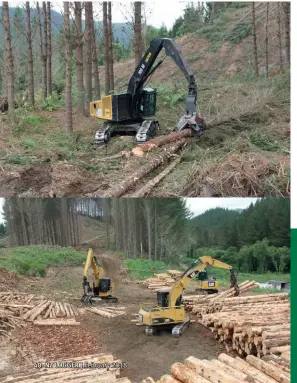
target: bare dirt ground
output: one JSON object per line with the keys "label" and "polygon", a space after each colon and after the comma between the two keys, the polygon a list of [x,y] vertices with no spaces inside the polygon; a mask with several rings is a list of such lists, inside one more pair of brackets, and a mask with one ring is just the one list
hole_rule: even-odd
{"label": "bare dirt ground", "polygon": [[[30,326],[25,329],[17,329],[12,332],[12,341],[1,348],[1,355],[0,376],[4,375],[21,365],[21,362],[16,360],[14,346],[20,345],[38,358],[56,359],[67,358],[99,352],[110,353],[128,364],[128,368],[122,371],[121,376],[126,376],[134,382],[138,382],[148,376],[156,378],[166,373],[174,362],[181,361],[191,355],[201,358],[210,359],[215,357],[222,350],[219,345],[212,337],[210,332],[202,326],[194,324],[179,338],[173,338],[170,334],[166,333],[153,337],[147,337],[144,333],[144,328],[131,322],[133,315],[138,312],[140,304],[155,300],[155,295],[142,286],[134,283],[124,285],[118,277],[121,261],[109,254],[105,254],[98,252],[109,275],[115,276],[116,286],[116,295],[119,299],[118,305],[126,307],[127,314],[110,319],[91,313],[82,314],[78,319],[82,325],[76,328],[34,328]],[[80,297],[82,292],[82,267],[67,267],[51,268],[44,279],[39,279],[35,282],[24,283],[18,287],[18,291],[28,291],[41,294],[49,298],[64,300],[80,306],[82,302],[74,299]]]}

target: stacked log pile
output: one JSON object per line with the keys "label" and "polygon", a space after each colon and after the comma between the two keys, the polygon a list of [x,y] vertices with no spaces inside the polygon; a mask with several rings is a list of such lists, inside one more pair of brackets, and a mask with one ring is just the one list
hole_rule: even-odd
{"label": "stacked log pile", "polygon": [[170,374],[163,375],[157,382],[151,378],[144,379],[141,383],[221,383],[240,383],[244,382],[267,383],[290,383],[290,370],[284,370],[278,366],[251,355],[248,356],[245,361],[238,357],[233,358],[225,354],[219,354],[218,359],[206,360],[201,360],[191,356],[186,359],[183,363],[174,363],[171,367]]}
{"label": "stacked log pile", "polygon": [[32,322],[37,325],[41,325],[41,321],[48,320],[42,324],[53,325],[72,325],[75,321],[74,317],[79,314],[77,309],[73,306],[69,304],[45,299],[44,297],[36,296],[31,294],[11,292],[0,292],[0,337],[9,336],[9,331],[16,327],[25,327],[27,322]]}
{"label": "stacked log pile", "polygon": [[116,317],[120,315],[124,315],[126,314],[125,309],[125,307],[119,307],[107,306],[106,306],[98,308],[96,307],[87,308],[86,310],[88,311],[107,318],[111,318]]}
{"label": "stacked log pile", "polygon": [[288,293],[284,294],[270,294],[240,297],[229,298],[219,301],[207,302],[192,306],[192,313],[199,317],[198,322],[209,328],[213,333],[215,338],[224,343],[227,351],[234,350],[243,356],[250,355],[256,355],[259,357],[269,354],[274,354],[279,355],[283,352],[290,352],[290,304],[288,300]]}
{"label": "stacked log pile", "polygon": [[[71,381],[80,382],[117,383],[132,383],[129,379],[120,377],[120,370],[123,363],[119,360],[115,360],[112,355],[97,354],[99,355],[90,355],[59,361],[57,366],[54,362],[42,363],[44,362],[34,362],[41,367],[35,368],[33,372],[15,374],[0,378],[0,381],[4,383],[15,382],[29,383],[58,382],[67,382]],[[92,364],[95,368],[90,368]],[[71,365],[67,363],[73,363]]]}
{"label": "stacked log pile", "polygon": [[148,288],[150,290],[156,291],[160,289],[167,288],[171,286],[172,286],[175,281],[175,279],[170,275],[166,273],[158,273],[160,274],[155,274],[154,273],[155,277],[148,278],[141,283]]}
{"label": "stacked log pile", "polygon": [[[221,302],[226,299],[235,296],[236,292],[235,288],[232,288],[225,291],[216,294],[204,295],[189,295],[184,296],[183,301],[187,311],[191,311],[194,306],[197,308],[200,307],[202,313],[214,312],[212,311],[208,311],[209,306],[210,306],[215,302]],[[242,282],[239,286],[239,291],[240,295],[241,295],[257,287],[258,286],[256,282],[247,280],[248,281]]]}

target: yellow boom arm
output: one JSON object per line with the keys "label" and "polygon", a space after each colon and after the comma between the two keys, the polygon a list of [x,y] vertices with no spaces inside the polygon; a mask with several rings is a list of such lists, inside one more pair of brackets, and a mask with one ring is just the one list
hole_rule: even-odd
{"label": "yellow boom arm", "polygon": [[99,277],[101,269],[94,255],[93,250],[92,248],[89,248],[87,258],[85,263],[84,272],[84,278],[85,276],[87,279],[88,274],[89,267],[92,266],[94,279],[95,284],[95,288],[99,286]]}
{"label": "yellow boom arm", "polygon": [[233,267],[219,260],[214,259],[210,256],[203,256],[199,258],[200,262],[199,264],[194,264],[187,270],[184,273],[174,284],[171,288],[169,294],[169,306],[172,307],[176,306],[176,302],[183,292],[187,287],[192,279],[202,270],[209,266],[226,269],[231,270]]}

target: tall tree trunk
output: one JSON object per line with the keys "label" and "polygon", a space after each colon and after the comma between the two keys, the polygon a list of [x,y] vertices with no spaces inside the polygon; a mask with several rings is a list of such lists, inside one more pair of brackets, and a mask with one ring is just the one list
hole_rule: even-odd
{"label": "tall tree trunk", "polygon": [[26,21],[27,31],[26,35],[28,52],[28,101],[31,106],[34,106],[35,102],[34,97],[34,81],[33,60],[32,43],[31,36],[31,32],[30,11],[30,3],[26,1]]}
{"label": "tall tree trunk", "polygon": [[96,43],[96,36],[95,25],[93,17],[93,6],[91,2],[91,9],[90,13],[91,17],[92,39],[92,56],[93,68],[93,72],[95,91],[95,95],[96,99],[101,99],[100,88],[99,69],[98,65],[98,61]]}
{"label": "tall tree trunk", "polygon": [[84,98],[84,90],[83,67],[83,44],[82,21],[82,2],[75,2],[75,15],[76,37],[76,83],[78,98],[78,110],[81,115],[85,115]]}
{"label": "tall tree trunk", "polygon": [[281,6],[279,2],[278,1],[277,10],[277,17],[278,31],[277,33],[279,45],[279,51],[280,69],[283,74],[283,64],[282,51],[282,47],[281,30],[281,12],[280,8]]}
{"label": "tall tree trunk", "polygon": [[212,23],[213,21],[216,16],[217,9],[217,5],[216,2],[212,2],[211,5],[211,12],[210,19]]}
{"label": "tall tree trunk", "polygon": [[65,50],[66,72],[65,98],[66,114],[66,132],[73,132],[72,117],[72,97],[71,90],[72,92],[71,73],[71,38],[70,31],[69,8],[69,2],[64,2],[64,19],[65,41]]}
{"label": "tall tree trunk", "polygon": [[87,100],[89,104],[92,100],[92,3],[90,2],[85,2],[85,20],[86,26],[85,31],[86,37],[85,35],[86,47],[86,80]]}
{"label": "tall tree trunk", "polygon": [[110,87],[110,91],[113,91],[114,89],[114,79],[113,60],[113,40],[112,21],[112,6],[111,2],[108,2],[108,36],[109,56],[109,67]]}
{"label": "tall tree trunk", "polygon": [[259,74],[259,70],[258,57],[257,40],[256,29],[255,8],[255,2],[252,2],[252,22],[253,38],[254,56],[254,71],[258,77]]}
{"label": "tall tree trunk", "polygon": [[48,47],[47,54],[47,86],[48,94],[52,96],[52,52],[51,33],[51,3],[47,1],[47,49]]}
{"label": "tall tree trunk", "polygon": [[42,3],[43,7],[43,17],[44,25],[43,23],[44,35],[44,53],[45,69],[45,73],[46,95],[47,98],[48,94],[48,86],[47,88],[48,82],[47,70],[48,54],[48,39],[47,35],[48,33],[48,29],[47,25],[48,25],[47,15],[46,2],[44,2]]}
{"label": "tall tree trunk", "polygon": [[142,56],[142,38],[141,17],[141,2],[135,2],[134,5],[134,18],[135,22],[134,23],[134,29],[135,49],[135,67],[138,65],[141,60]]}
{"label": "tall tree trunk", "polygon": [[291,6],[290,2],[283,2],[282,4],[284,13],[285,15],[285,47],[286,51],[287,63],[290,64],[290,10]]}
{"label": "tall tree trunk", "polygon": [[109,62],[109,49],[108,28],[108,7],[107,2],[103,2],[103,18],[104,38],[104,60],[105,80],[105,95],[108,95],[110,91],[110,76],[109,71],[110,67]]}
{"label": "tall tree trunk", "polygon": [[43,99],[45,102],[47,95],[47,76],[46,72],[47,70],[46,63],[46,59],[43,48],[43,36],[42,31],[41,14],[40,9],[38,1],[36,4],[37,12],[37,20],[39,32],[39,40],[40,54],[42,66],[42,83],[43,95]]}
{"label": "tall tree trunk", "polygon": [[9,10],[8,2],[3,2],[2,5],[3,20],[4,30],[5,46],[6,68],[7,85],[8,107],[8,113],[10,121],[13,122],[14,120],[14,112],[15,108],[14,95],[14,66],[12,50],[11,41],[10,25]]}
{"label": "tall tree trunk", "polygon": [[268,30],[269,12],[269,2],[267,2],[266,5],[266,17],[265,34],[265,61],[266,75],[267,79],[269,75],[269,70],[268,65],[269,67],[268,47]]}

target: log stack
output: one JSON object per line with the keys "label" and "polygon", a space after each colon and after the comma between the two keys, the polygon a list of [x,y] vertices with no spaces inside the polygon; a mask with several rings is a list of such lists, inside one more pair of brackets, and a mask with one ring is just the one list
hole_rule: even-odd
{"label": "log stack", "polygon": [[[191,311],[194,306],[197,308],[200,305],[202,312],[209,312],[207,308],[215,302],[221,302],[226,299],[235,296],[236,292],[235,288],[232,288],[225,291],[216,294],[202,295],[185,295],[183,299],[184,304],[187,310],[187,311]],[[240,295],[241,295],[257,287],[258,286],[256,282],[247,280],[248,281],[242,282],[239,286],[239,291]]]}
{"label": "log stack", "polygon": [[[66,360],[58,361],[59,365],[55,365],[56,362],[50,362],[46,365],[43,361],[39,362],[35,361],[36,368],[32,371],[25,373],[13,374],[0,379],[2,383],[15,382],[30,383],[34,382],[43,383],[47,382],[51,383],[70,382],[86,382],[109,383],[132,383],[129,379],[120,377],[120,371],[122,363],[120,360],[116,360],[112,355],[97,354],[99,355],[90,355],[74,358],[70,358]],[[90,368],[91,364],[98,365],[94,368]],[[72,363],[72,366],[71,366],[67,363]]]}
{"label": "log stack", "polygon": [[190,356],[182,363],[174,363],[171,367],[170,374],[163,375],[160,379],[156,381],[151,378],[144,379],[142,383],[150,382],[151,383],[238,383],[248,382],[259,383],[290,383],[290,370],[286,370],[276,365],[260,359],[250,354],[245,361],[239,357],[233,358],[223,353],[218,356],[218,359],[207,360],[203,360]]}
{"label": "log stack", "polygon": [[215,338],[225,345],[227,351],[234,350],[238,352],[240,356],[253,355],[260,357],[269,354],[281,355],[284,352],[290,352],[290,304],[288,300],[288,293],[283,294],[270,294],[229,298],[225,299],[221,302],[217,301],[208,304],[204,307],[205,304],[200,304],[192,307],[192,313],[199,317],[198,322],[211,330]]}
{"label": "log stack", "polygon": [[168,270],[167,272],[171,277],[176,278],[181,276],[182,274],[182,272],[178,270]]}
{"label": "log stack", "polygon": [[7,337],[12,329],[16,327],[25,327],[28,321],[37,325],[41,325],[41,321],[46,320],[48,325],[73,325],[75,318],[79,313],[77,308],[70,304],[48,300],[41,296],[36,296],[32,294],[9,292],[0,292],[0,337]]}
{"label": "log stack", "polygon": [[158,273],[160,274],[155,274],[154,273],[155,277],[147,278],[147,279],[143,281],[143,285],[147,287],[149,290],[156,291],[160,289],[167,288],[171,286],[172,286],[175,281],[175,279],[173,277],[166,273]]}

